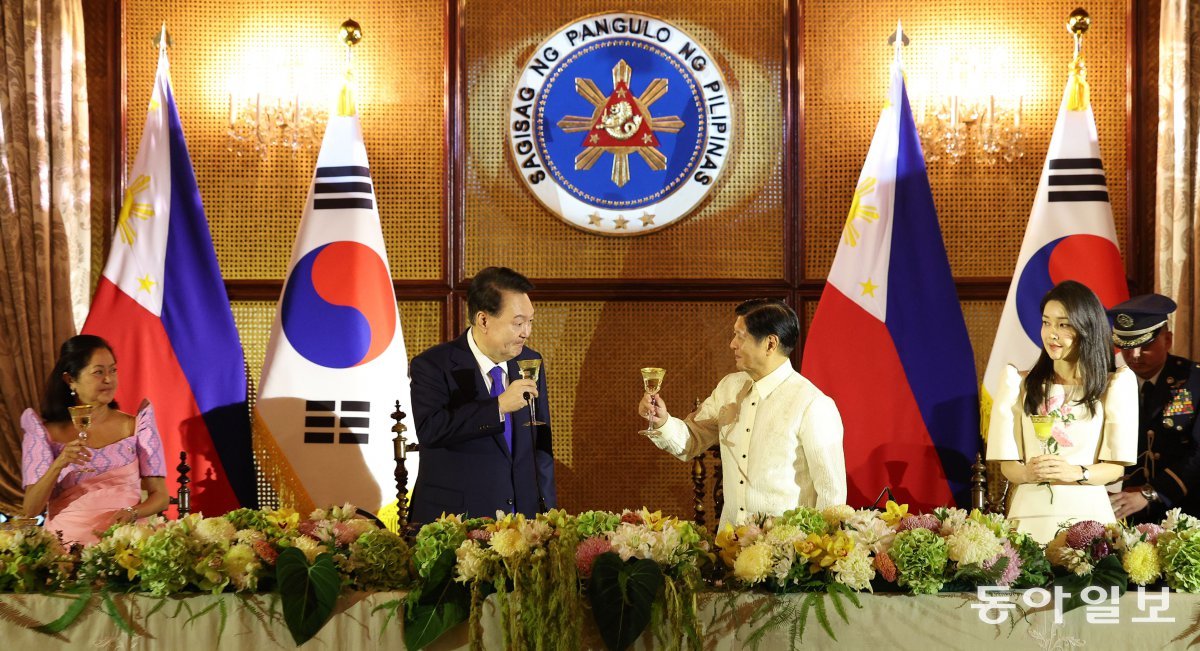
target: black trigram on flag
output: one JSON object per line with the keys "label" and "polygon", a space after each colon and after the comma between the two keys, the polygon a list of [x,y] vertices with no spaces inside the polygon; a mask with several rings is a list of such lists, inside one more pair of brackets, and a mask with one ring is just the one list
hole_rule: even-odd
{"label": "black trigram on flag", "polygon": [[339,410],[337,401],[321,401],[307,400],[306,405],[304,439],[304,443],[329,444],[337,443],[346,444],[367,444],[369,435],[366,431],[369,425],[370,402],[345,400],[341,401]]}
{"label": "black trigram on flag", "polygon": [[327,166],[317,168],[313,190],[314,191],[314,211],[357,208],[370,210],[374,207],[373,189],[369,169],[363,166]]}
{"label": "black trigram on flag", "polygon": [[1106,179],[1101,160],[1097,158],[1063,158],[1049,160],[1050,175],[1048,180],[1049,190],[1048,201],[1053,202],[1109,202],[1109,196],[1106,187]]}

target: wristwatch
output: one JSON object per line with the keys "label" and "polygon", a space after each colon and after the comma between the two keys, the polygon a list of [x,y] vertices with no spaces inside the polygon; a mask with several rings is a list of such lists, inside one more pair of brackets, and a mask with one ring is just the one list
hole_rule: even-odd
{"label": "wristwatch", "polygon": [[1159,498],[1157,491],[1151,486],[1147,484],[1142,487],[1140,493],[1147,502],[1152,503],[1157,502]]}
{"label": "wristwatch", "polygon": [[1076,480],[1076,483],[1081,485],[1087,483],[1089,479],[1089,470],[1087,466],[1081,465],[1082,475],[1080,479]]}

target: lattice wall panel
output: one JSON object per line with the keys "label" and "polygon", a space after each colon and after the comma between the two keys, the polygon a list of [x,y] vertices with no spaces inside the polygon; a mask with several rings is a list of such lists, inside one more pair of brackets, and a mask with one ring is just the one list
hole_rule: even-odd
{"label": "lattice wall panel", "polygon": [[642,394],[640,367],[660,366],[668,370],[661,395],[673,415],[683,416],[691,411],[694,399],[707,397],[722,376],[735,370],[728,347],[734,315],[732,303],[539,302],[531,345],[544,356],[553,426],[559,504],[573,513],[590,509],[618,509],[646,505],[676,516],[693,516],[689,463],[678,461],[636,433],[646,426],[635,410]]}
{"label": "lattice wall panel", "polygon": [[227,137],[230,87],[273,88],[294,83],[330,103],[341,84],[345,63],[345,49],[337,38],[339,25],[350,16],[363,25],[364,39],[354,51],[359,114],[371,164],[392,275],[397,278],[428,279],[441,277],[444,110],[444,2],[435,0],[383,3],[364,0],[274,0],[270,2],[213,2],[209,0],[129,0],[125,3],[129,161],[133,163],[158,57],[151,40],[164,21],[176,44],[170,50],[172,81],[221,268],[226,278],[283,278],[316,162],[316,149],[291,157],[279,150],[263,161],[253,155],[238,156],[230,151]]}
{"label": "lattice wall panel", "polygon": [[739,136],[719,183],[704,204],[681,223],[643,237],[612,238],[584,233],[564,224],[534,199],[513,170],[505,139],[507,111],[520,70],[538,44],[564,24],[587,15],[624,9],[602,0],[570,0],[551,3],[523,0],[506,3],[502,12],[491,2],[464,2],[466,110],[465,267],[467,276],[490,264],[508,264],[535,278],[783,278],[783,114],[782,93],[784,42],[787,31],[782,2],[763,0],[732,3],[653,0],[636,3],[628,8],[662,18],[691,34],[714,55],[734,93],[735,128]]}
{"label": "lattice wall panel", "polygon": [[[1015,164],[987,168],[968,163],[931,165],[930,179],[953,272],[957,276],[1011,276],[1029,216],[1066,80],[1073,44],[1064,26],[1067,15],[1080,3],[1073,0],[1035,0],[1003,3],[921,2],[886,0],[865,5],[837,0],[805,0],[804,67],[805,114],[804,199],[805,277],[822,279],[827,274],[886,92],[892,49],[884,44],[899,18],[913,42],[904,51],[908,84],[911,88],[932,87],[935,70],[944,56],[963,56],[974,50],[976,59],[986,60],[996,47],[1006,48],[1011,64],[1007,73],[1027,83],[1023,115],[1027,136],[1025,157]],[[1121,251],[1127,251],[1126,104],[1126,0],[1105,0],[1085,4],[1093,19],[1083,50]]]}

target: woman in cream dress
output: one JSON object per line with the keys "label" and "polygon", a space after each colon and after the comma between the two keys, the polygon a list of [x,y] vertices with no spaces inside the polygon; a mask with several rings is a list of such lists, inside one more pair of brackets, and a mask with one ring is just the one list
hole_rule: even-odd
{"label": "woman in cream dress", "polygon": [[1135,463],[1137,446],[1138,398],[1136,378],[1128,368],[1113,370],[1111,331],[1103,306],[1092,291],[1076,281],[1063,281],[1042,298],[1041,355],[1027,374],[1008,365],[993,404],[987,447],[987,460],[1001,461],[1004,475],[1015,487],[1008,516],[1017,521],[1019,529],[1045,544],[1052,540],[1061,525],[1088,519],[1106,523],[1115,521],[1105,485],[1119,480],[1126,466]]}

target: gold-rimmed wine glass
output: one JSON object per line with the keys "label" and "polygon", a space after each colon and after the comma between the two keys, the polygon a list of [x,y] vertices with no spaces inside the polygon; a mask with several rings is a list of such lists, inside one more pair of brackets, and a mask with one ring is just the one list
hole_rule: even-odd
{"label": "gold-rimmed wine glass", "polygon": [[[87,441],[89,436],[88,431],[93,423],[93,415],[95,406],[90,404],[83,404],[68,407],[71,419],[78,432],[77,438],[86,446]],[[75,470],[79,472],[93,472],[96,470],[80,463]]]}
{"label": "gold-rimmed wine glass", "polygon": [[[660,391],[663,380],[665,376],[665,369],[654,367],[645,367],[640,370],[643,382],[644,391],[651,396],[650,400],[652,404],[656,404],[654,397]],[[644,435],[648,435],[654,432],[652,419],[648,413],[647,417],[648,425],[646,429],[639,432]]]}
{"label": "gold-rimmed wine glass", "polygon": [[[539,378],[542,361],[540,358],[519,360],[517,362],[522,379],[532,380],[536,384]],[[529,426],[537,426],[547,424],[536,419],[535,402],[533,394],[527,394],[527,398],[530,414]]]}

